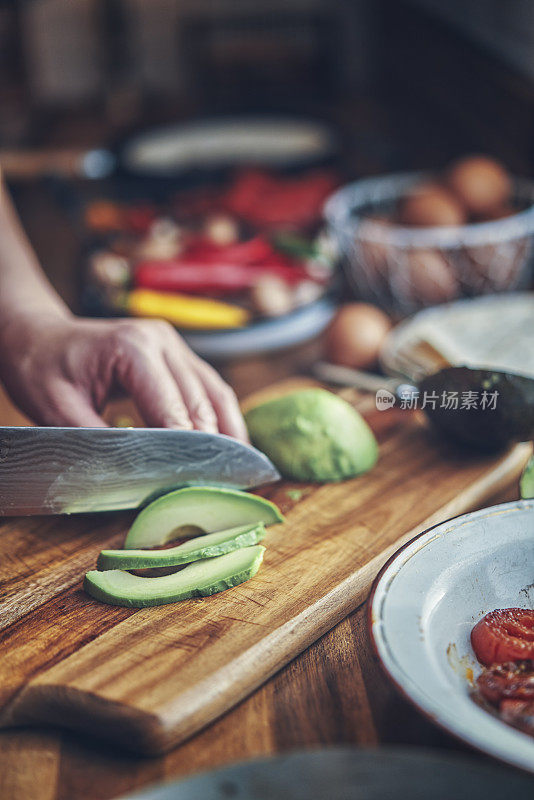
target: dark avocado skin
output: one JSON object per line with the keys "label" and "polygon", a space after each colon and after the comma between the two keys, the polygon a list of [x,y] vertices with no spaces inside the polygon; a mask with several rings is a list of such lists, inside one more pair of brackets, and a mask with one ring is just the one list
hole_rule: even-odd
{"label": "dark avocado skin", "polygon": [[[437,428],[456,441],[482,450],[497,451],[517,441],[526,441],[534,438],[534,379],[525,376],[491,370],[475,369],[464,367],[449,367],[425,378],[419,385],[421,402],[425,392],[438,394],[438,399],[435,410],[430,407],[424,409],[428,417]],[[483,391],[499,393],[495,409],[448,409],[440,407],[442,392],[459,391],[459,407],[463,392],[474,391],[481,397]]]}

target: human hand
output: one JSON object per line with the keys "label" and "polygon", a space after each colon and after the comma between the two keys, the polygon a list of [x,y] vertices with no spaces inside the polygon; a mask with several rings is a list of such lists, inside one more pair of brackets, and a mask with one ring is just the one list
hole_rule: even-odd
{"label": "human hand", "polygon": [[242,440],[247,440],[246,429],[235,394],[216,371],[192,352],[170,324],[162,321],[125,319],[113,320],[95,320],[46,313],[14,317],[0,328],[0,375],[14,403],[36,422],[45,425],[99,427],[106,425],[101,413],[109,399],[121,390],[131,396],[147,426],[192,429],[224,433]]}

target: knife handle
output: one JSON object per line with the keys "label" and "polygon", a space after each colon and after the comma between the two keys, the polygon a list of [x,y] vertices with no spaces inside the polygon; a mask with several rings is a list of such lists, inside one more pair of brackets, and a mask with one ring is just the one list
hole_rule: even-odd
{"label": "knife handle", "polygon": [[376,392],[382,389],[387,389],[394,393],[402,382],[401,380],[383,377],[359,370],[326,362],[320,361],[315,364],[313,368],[314,375],[320,380],[329,383],[347,387],[355,388],[365,392]]}

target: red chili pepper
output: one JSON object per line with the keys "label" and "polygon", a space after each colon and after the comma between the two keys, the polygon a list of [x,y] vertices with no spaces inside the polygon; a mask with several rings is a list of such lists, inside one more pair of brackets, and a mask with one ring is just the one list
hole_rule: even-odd
{"label": "red chili pepper", "polygon": [[255,224],[269,226],[277,224],[306,225],[315,222],[320,216],[323,203],[336,186],[336,180],[332,173],[324,171],[316,171],[298,178],[283,178],[272,176],[266,173],[246,171],[239,176],[226,194],[221,197],[221,204],[229,211]]}
{"label": "red chili pepper", "polygon": [[258,170],[248,170],[241,171],[227,189],[211,191],[191,192],[181,196],[177,201],[178,215],[196,216],[216,211],[230,214],[261,228],[271,228],[277,225],[292,226],[307,226],[316,222],[320,219],[323,204],[326,198],[337,186],[336,174],[326,170],[318,170],[296,177],[283,177]]}
{"label": "red chili pepper", "polygon": [[292,286],[311,277],[302,266],[288,266],[281,257],[273,258],[261,264],[247,264],[218,262],[204,263],[189,261],[185,258],[165,261],[148,261],[138,264],[134,276],[134,286],[156,290],[202,294],[208,293],[221,294],[240,292],[251,288],[266,274],[276,275]]}
{"label": "red chili pepper", "polygon": [[216,263],[238,263],[245,264],[260,263],[266,260],[279,255],[273,248],[270,242],[261,236],[257,236],[244,242],[222,246],[204,238],[199,239],[191,244],[185,255],[189,262]]}

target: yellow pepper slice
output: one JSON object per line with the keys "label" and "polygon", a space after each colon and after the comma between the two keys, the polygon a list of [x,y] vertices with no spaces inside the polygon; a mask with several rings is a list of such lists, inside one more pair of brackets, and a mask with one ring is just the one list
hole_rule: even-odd
{"label": "yellow pepper slice", "polygon": [[243,327],[251,319],[248,311],[238,306],[214,300],[175,293],[159,292],[146,289],[134,289],[127,295],[125,304],[128,311],[135,316],[162,318],[181,328],[202,329],[213,329]]}

